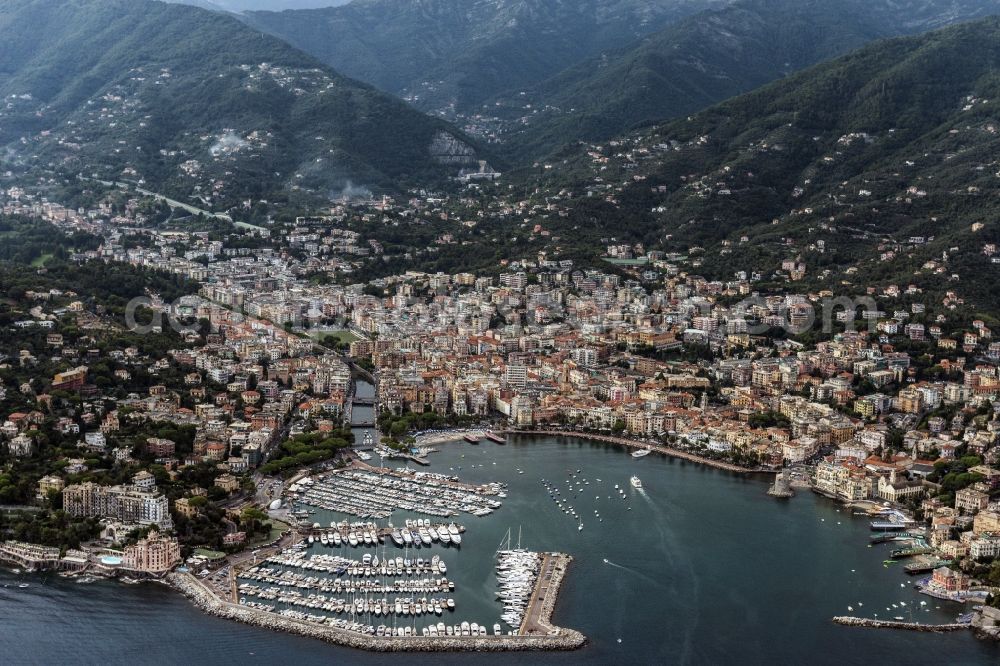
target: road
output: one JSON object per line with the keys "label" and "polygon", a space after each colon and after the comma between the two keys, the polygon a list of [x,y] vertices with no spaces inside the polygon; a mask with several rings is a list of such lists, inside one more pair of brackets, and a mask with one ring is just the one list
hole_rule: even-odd
{"label": "road", "polygon": [[[557,559],[547,554],[543,554],[539,575],[520,630],[522,635],[547,635],[557,629],[543,619],[546,598],[550,592],[550,585],[552,577],[558,563]],[[559,590],[551,590],[557,594]]]}
{"label": "road", "polygon": [[269,231],[264,228],[247,223],[234,221],[230,215],[223,213],[217,213],[196,207],[186,203],[173,199],[161,194],[144,189],[133,183],[126,181],[107,181],[79,176],[83,180],[89,180],[97,182],[109,187],[130,188],[140,194],[152,197],[167,204],[173,208],[179,208],[194,215],[202,215],[209,218],[213,218],[228,222],[236,226],[257,231]]}

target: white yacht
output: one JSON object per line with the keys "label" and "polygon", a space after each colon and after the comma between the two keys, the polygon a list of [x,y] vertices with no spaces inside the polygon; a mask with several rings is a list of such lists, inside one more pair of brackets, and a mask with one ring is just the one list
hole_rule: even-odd
{"label": "white yacht", "polygon": [[643,448],[645,449],[640,449],[631,453],[632,458],[640,458],[644,457],[648,455],[652,452],[650,448]]}
{"label": "white yacht", "polygon": [[630,482],[633,488],[640,489],[643,487],[640,479],[636,476],[631,476]]}

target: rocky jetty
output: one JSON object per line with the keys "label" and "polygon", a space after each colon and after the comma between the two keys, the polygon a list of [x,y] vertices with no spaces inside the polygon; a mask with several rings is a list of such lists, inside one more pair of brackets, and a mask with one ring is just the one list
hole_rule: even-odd
{"label": "rocky jetty", "polygon": [[791,486],[788,470],[784,468],[776,477],[774,482],[770,487],[767,493],[770,496],[778,498],[791,498],[795,493]]}
{"label": "rocky jetty", "polygon": [[385,637],[371,636],[275,614],[224,601],[210,591],[190,574],[175,572],[169,575],[166,582],[184,595],[205,612],[214,616],[268,629],[286,632],[357,649],[380,652],[431,652],[462,651],[468,652],[547,651],[575,650],[586,644],[586,637],[573,630],[559,629],[554,633],[544,636],[423,637]]}
{"label": "rocky jetty", "polygon": [[[551,619],[562,583],[569,566],[573,559],[571,556],[564,554],[555,554],[551,556],[557,559],[557,563],[553,570],[549,584],[550,593],[546,595],[541,608],[540,617],[540,622],[551,626]],[[556,631],[561,632],[568,631],[557,627]]]}
{"label": "rocky jetty", "polygon": [[987,606],[983,606],[973,615],[972,624],[973,630],[976,636],[982,639],[987,640],[1000,641],[1000,609]]}

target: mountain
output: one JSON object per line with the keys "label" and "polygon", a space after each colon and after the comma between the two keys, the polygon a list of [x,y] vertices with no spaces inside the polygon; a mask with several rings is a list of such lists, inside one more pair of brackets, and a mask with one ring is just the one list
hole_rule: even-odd
{"label": "mountain", "polygon": [[212,11],[232,11],[227,9],[220,4],[213,2],[210,0],[162,0],[165,2],[173,4],[180,4],[192,6]]}
{"label": "mountain", "polygon": [[684,269],[731,280],[736,270],[759,271],[765,276],[780,268],[782,260],[801,257],[809,267],[814,288],[863,290],[865,286],[916,283],[938,295],[954,289],[977,305],[1000,307],[1000,295],[994,287],[1000,267],[988,255],[991,244],[1000,247],[1000,227],[994,204],[1000,193],[1000,18],[992,17],[921,35],[879,42],[685,118],[580,150],[525,178],[547,201],[562,200],[568,212],[545,223],[564,245],[595,251],[607,242],[637,243],[689,257]]}
{"label": "mountain", "polygon": [[533,88],[527,95],[514,91],[501,97],[501,106],[523,119],[524,130],[509,140],[512,155],[541,155],[569,141],[603,139],[651,122],[683,116],[881,38],[919,33],[953,23],[1000,12],[1000,0],[741,0],[731,6],[694,15],[625,48],[609,51],[577,64]]}
{"label": "mountain", "polygon": [[145,0],[7,0],[0,5],[0,94],[6,102],[0,112],[0,145],[6,146],[5,163],[23,168],[42,165],[68,172],[83,172],[109,179],[144,180],[147,187],[224,206],[251,196],[267,196],[283,190],[306,190],[320,194],[347,186],[392,187],[438,182],[476,159],[475,149],[446,123],[425,116],[399,100],[343,76],[279,40],[259,33],[227,14]]}
{"label": "mountain", "polygon": [[422,109],[439,110],[453,106],[466,110],[503,91],[531,85],[601,50],[624,44],[698,11],[727,4],[731,0],[357,0],[345,6],[305,11],[247,13],[244,19],[257,28],[272,33],[347,74],[408,99]]}
{"label": "mountain", "polygon": [[173,2],[207,8],[232,12],[255,11],[278,11],[322,8],[347,4],[350,0],[216,0],[212,1],[206,0],[166,0]]}

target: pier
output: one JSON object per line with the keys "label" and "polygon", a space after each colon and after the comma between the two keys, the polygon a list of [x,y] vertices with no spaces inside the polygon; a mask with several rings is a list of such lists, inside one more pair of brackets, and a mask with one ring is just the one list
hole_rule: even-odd
{"label": "pier", "polygon": [[776,473],[775,470],[761,469],[750,469],[722,461],[715,460],[666,446],[642,442],[620,437],[572,431],[546,430],[515,430],[510,429],[502,431],[505,435],[525,435],[569,437],[599,441],[631,449],[647,449],[665,456],[676,458],[726,471],[742,474],[767,473]]}
{"label": "pier", "polygon": [[544,634],[495,636],[377,636],[244,605],[224,600],[189,573],[174,572],[168,575],[167,583],[185,596],[204,612],[214,616],[268,629],[286,632],[352,648],[380,652],[449,652],[564,651],[583,648],[587,641],[584,635],[574,630],[556,627],[548,623],[565,569],[565,563],[551,569],[551,578],[539,577],[539,581],[549,583],[546,592],[538,597],[541,601],[535,616],[550,630]]}
{"label": "pier", "polygon": [[518,633],[523,636],[550,635],[558,635],[561,629],[551,624],[551,616],[553,612],[562,580],[572,559],[569,555],[558,553],[544,553],[539,575],[522,624]]}
{"label": "pier", "polygon": [[364,518],[382,519],[390,517],[395,510],[405,510],[443,518],[450,518],[463,512],[478,516],[486,515],[501,507],[499,499],[506,497],[504,485],[496,483],[476,485],[462,483],[453,477],[435,473],[372,467],[360,462],[355,462],[346,468],[321,474],[314,479],[304,479],[288,488],[292,502],[341,512]]}

